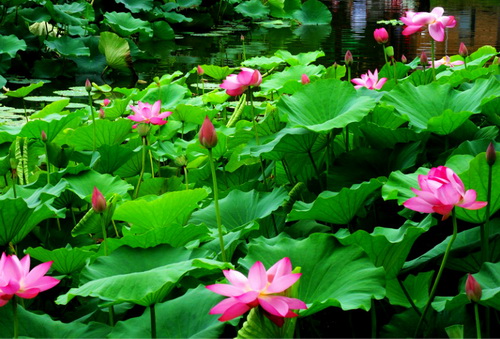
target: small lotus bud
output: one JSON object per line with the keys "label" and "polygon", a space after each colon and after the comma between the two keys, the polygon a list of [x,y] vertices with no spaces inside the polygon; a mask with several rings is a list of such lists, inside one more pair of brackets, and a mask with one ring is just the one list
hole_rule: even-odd
{"label": "small lotus bud", "polygon": [[111,103],[110,99],[106,99],[108,98],[104,99],[102,104],[105,108],[106,107]]}
{"label": "small lotus bud", "polygon": [[334,61],[333,67],[335,70],[338,66],[339,65],[335,62]]}
{"label": "small lotus bud", "polygon": [[344,60],[346,65],[349,66],[353,64],[353,57],[351,52],[349,51],[351,50],[347,50],[347,52],[346,52]]}
{"label": "small lotus bud", "polygon": [[420,64],[424,66],[427,66],[428,64],[428,60],[427,56],[425,52],[422,52],[420,58]]}
{"label": "small lotus bud", "polygon": [[197,67],[197,74],[200,76],[204,74],[204,70],[199,64]]}
{"label": "small lotus bud", "polygon": [[240,35],[240,39],[241,41],[245,41],[245,36],[244,35]]}
{"label": "small lotus bud", "polygon": [[466,58],[468,56],[468,52],[467,48],[463,42],[461,42],[459,48],[459,52],[458,52],[461,57]]}
{"label": "small lotus bud", "polygon": [[496,161],[496,151],[494,146],[492,142],[491,141],[488,147],[487,146],[486,155],[486,159],[487,163],[489,166],[493,166]]}
{"label": "small lotus bud", "polygon": [[91,200],[92,200],[92,207],[95,213],[101,213],[106,210],[106,200],[102,193],[94,186],[94,187]]}
{"label": "small lotus bud", "polygon": [[92,85],[89,79],[87,78],[85,82],[85,88],[88,93],[90,93],[92,89]]}
{"label": "small lotus bud", "polygon": [[405,55],[403,54],[401,57],[401,62],[404,64],[406,64],[408,61]]}
{"label": "small lotus bud", "polygon": [[389,46],[385,48],[386,55],[389,57],[393,57],[394,55],[394,50],[393,46]]}
{"label": "small lotus bud", "polygon": [[216,146],[218,141],[217,136],[214,125],[212,123],[210,119],[209,119],[207,115],[201,127],[199,134],[199,140],[201,145],[208,149],[210,149]]}
{"label": "small lotus bud", "polygon": [[99,118],[104,119],[105,117],[105,112],[102,107],[101,109],[100,107],[99,114]]}
{"label": "small lotus bud", "polygon": [[153,80],[158,87],[162,86],[161,85],[160,80],[161,79],[157,76],[153,78]]}
{"label": "small lotus bud", "polygon": [[374,29],[374,37],[377,43],[382,44],[384,44],[388,42],[389,36],[387,30],[384,28]]}
{"label": "small lotus bud", "polygon": [[142,137],[146,137],[149,134],[150,130],[150,124],[140,123],[135,126],[137,129],[138,134]]}
{"label": "small lotus bud", "polygon": [[302,74],[301,78],[301,82],[303,85],[308,84],[310,83],[310,79],[307,74]]}
{"label": "small lotus bud", "polygon": [[472,301],[477,302],[481,299],[482,295],[482,289],[481,287],[474,277],[469,273],[465,284],[465,290],[467,298]]}
{"label": "small lotus bud", "polygon": [[43,142],[47,142],[48,139],[47,136],[46,132],[43,130],[41,132],[41,139]]}
{"label": "small lotus bud", "polygon": [[182,155],[175,158],[174,162],[176,166],[181,167],[187,166],[188,162],[188,160],[186,156],[184,155]]}

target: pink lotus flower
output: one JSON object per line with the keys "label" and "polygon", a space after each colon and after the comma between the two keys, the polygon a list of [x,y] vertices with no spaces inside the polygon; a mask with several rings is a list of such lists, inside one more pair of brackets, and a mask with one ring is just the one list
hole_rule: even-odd
{"label": "pink lotus flower", "polygon": [[374,38],[378,44],[384,44],[388,42],[389,36],[387,30],[384,28],[374,29]]}
{"label": "pink lotus flower", "polygon": [[403,23],[408,26],[403,30],[402,34],[406,36],[421,30],[424,26],[428,26],[430,36],[436,41],[443,41],[445,34],[445,28],[451,28],[455,27],[456,23],[454,16],[443,16],[444,10],[442,7],[435,7],[430,13],[424,12],[415,13],[410,11],[406,12],[406,16],[400,18]]}
{"label": "pink lotus flower", "polygon": [[242,71],[237,75],[233,74],[226,77],[226,78],[220,86],[221,88],[226,89],[226,93],[231,96],[235,96],[240,95],[245,92],[248,87],[253,86],[259,86],[262,81],[262,77],[259,71],[248,68],[241,68]]}
{"label": "pink lotus flower", "polygon": [[421,190],[410,188],[417,196],[409,199],[403,204],[406,208],[423,213],[431,213],[435,212],[443,215],[442,220],[447,219],[455,206],[471,210],[476,210],[482,208],[487,205],[487,202],[476,201],[476,191],[472,189],[465,191],[464,185],[461,179],[451,169],[443,166],[431,169],[427,175],[419,175],[418,180]]}
{"label": "pink lotus flower", "polygon": [[[161,101],[156,101],[153,105],[139,101],[137,106],[130,105],[130,107],[135,114],[127,117],[129,119],[141,123],[159,125],[163,125],[167,123],[167,121],[163,119],[171,115],[173,113],[169,111],[160,113],[161,105]],[[133,127],[134,128],[138,127],[136,123]]]}
{"label": "pink lotus flower", "polygon": [[[461,65],[465,63],[463,62],[465,61],[459,60],[452,62],[450,62],[450,58],[449,56],[445,56],[441,59],[437,60],[434,61],[434,67],[437,68],[442,65],[453,67],[457,65]],[[432,66],[432,61],[429,61],[429,64],[431,68]]]}
{"label": "pink lotus flower", "polygon": [[355,78],[350,81],[357,85],[353,87],[357,89],[359,88],[364,87],[365,87],[369,89],[381,89],[387,80],[387,78],[381,78],[379,81],[378,76],[378,70],[376,69],[373,74],[370,70],[367,74],[363,74],[362,73],[361,78]]}
{"label": "pink lotus flower", "polygon": [[16,255],[6,255],[3,252],[0,261],[0,306],[4,306],[15,295],[23,298],[30,299],[36,297],[38,293],[49,289],[57,285],[60,281],[52,277],[44,276],[46,272],[51,268],[52,261],[41,264],[35,267],[30,272],[30,256],[26,255],[20,261]]}
{"label": "pink lotus flower", "polygon": [[306,85],[304,84],[308,84],[310,83],[310,79],[307,74],[302,74],[301,79],[301,84]]}
{"label": "pink lotus flower", "polygon": [[250,268],[248,278],[238,271],[232,270],[223,270],[224,275],[231,284],[217,284],[206,286],[209,290],[228,297],[212,308],[209,314],[222,314],[219,321],[227,321],[240,316],[252,308],[259,306],[264,310],[264,314],[278,326],[281,327],[284,322],[284,318],[292,318],[298,316],[292,309],[307,309],[306,304],[301,300],[276,294],[283,292],[295,283],[300,277],[301,273],[292,273],[292,268],[290,259],[285,257],[277,262],[266,272],[264,265],[259,260]]}

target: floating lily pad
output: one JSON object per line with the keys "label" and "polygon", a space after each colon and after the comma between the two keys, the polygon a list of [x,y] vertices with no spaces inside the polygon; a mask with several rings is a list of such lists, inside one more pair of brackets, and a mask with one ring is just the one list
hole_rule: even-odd
{"label": "floating lily pad", "polygon": [[24,100],[34,102],[53,102],[65,99],[64,97],[58,96],[32,96],[28,97],[25,97]]}

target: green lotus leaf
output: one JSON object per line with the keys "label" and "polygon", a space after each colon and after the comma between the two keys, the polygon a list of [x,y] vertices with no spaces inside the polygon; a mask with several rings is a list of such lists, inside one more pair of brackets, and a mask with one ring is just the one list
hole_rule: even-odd
{"label": "green lotus leaf", "polygon": [[155,38],[162,40],[171,40],[175,39],[175,32],[171,26],[165,21],[157,21],[152,23],[153,34]]}
{"label": "green lotus leaf", "polygon": [[62,55],[66,57],[71,57],[90,56],[90,49],[86,46],[85,46],[83,38],[72,38],[66,35],[58,39],[52,40],[47,40],[44,42],[46,46],[56,51]]}
{"label": "green lotus leaf", "polygon": [[23,40],[18,39],[17,36],[13,35],[3,36],[4,35],[0,36],[0,54],[7,54],[11,57],[9,58],[14,58],[19,50],[26,50],[27,46],[25,41]]}
{"label": "green lotus leaf", "polygon": [[35,113],[30,116],[30,119],[42,119],[49,115],[54,114],[61,113],[63,109],[69,105],[70,104],[70,100],[69,98],[65,98],[48,104],[41,110]]}
{"label": "green lotus leaf", "polygon": [[[96,119],[95,123],[96,135],[96,148],[106,145],[121,144],[131,132],[133,123],[130,119],[118,119],[115,121],[111,121],[104,119]],[[79,128],[74,131],[68,139],[68,143],[77,150],[93,150],[93,140],[94,126],[88,125]]]}
{"label": "green lotus leaf", "polygon": [[149,201],[142,199],[126,202],[119,206],[115,211],[113,218],[116,220],[122,220],[131,224],[131,230],[135,233],[144,233],[152,229],[168,227],[174,225],[184,225],[193,211],[198,208],[199,202],[208,196],[206,189],[196,189],[194,190],[186,190],[166,193],[161,196]]}
{"label": "green lotus leaf", "polygon": [[70,274],[83,268],[87,259],[95,255],[96,252],[88,249],[75,247],[76,248],[60,248],[53,250],[48,250],[41,247],[34,248],[30,247],[24,252],[32,257],[42,262],[53,261],[52,268],[63,274]]}
{"label": "green lotus leaf", "polygon": [[29,84],[31,85],[21,87],[14,91],[9,91],[4,94],[10,97],[23,98],[30,94],[32,91],[43,86],[45,82],[37,82],[39,83]]}
{"label": "green lotus leaf", "polygon": [[[288,197],[287,193],[283,188],[279,188],[267,193],[259,192],[252,190],[248,192],[244,192],[234,189],[224,198],[219,201],[220,212],[223,226],[230,231],[234,230],[239,227],[248,225],[256,220],[264,218],[268,216],[274,211],[278,209]],[[217,228],[214,203],[212,202],[208,207],[194,212],[190,219],[190,223],[199,224],[204,224],[212,228]]]}
{"label": "green lotus leaf", "polygon": [[[18,335],[23,337],[64,338],[105,338],[110,332],[112,328],[109,326],[100,322],[94,322],[84,323],[76,321],[67,323],[54,320],[47,314],[42,314],[30,312],[26,310],[20,305],[18,307],[19,331]],[[2,336],[7,337],[14,337],[13,328],[14,318],[12,309],[9,304],[7,307],[0,307],[0,326],[2,329]]]}
{"label": "green lotus leaf", "polygon": [[297,20],[303,25],[316,25],[329,24],[332,20],[332,15],[330,11],[325,4],[317,0],[308,0],[303,3],[301,9],[293,13],[293,17]]}
{"label": "green lotus leaf", "polygon": [[297,321],[297,318],[286,318],[282,327],[279,327],[265,316],[260,308],[252,308],[249,313],[243,325],[239,330],[235,339],[254,338],[293,338],[294,336],[295,325]]}
{"label": "green lotus leaf", "polygon": [[344,188],[339,192],[335,192],[325,191],[320,194],[315,201],[310,204],[298,201],[294,204],[292,211],[289,214],[287,220],[289,221],[311,219],[338,224],[348,224],[362,206],[368,197],[382,186],[382,182],[377,179],[373,179],[368,182],[364,182],[360,184],[356,184],[349,188]]}
{"label": "green lotus leaf", "polygon": [[175,109],[172,115],[172,117],[178,120],[189,123],[193,123],[201,126],[206,116],[212,119],[216,116],[217,112],[215,109],[210,109],[206,107],[202,107],[189,105],[179,104]]}
{"label": "green lotus leaf", "polygon": [[296,66],[301,65],[306,66],[315,61],[319,58],[325,56],[325,53],[322,51],[315,51],[303,53],[300,53],[296,55],[292,55],[289,51],[285,50],[279,50],[274,53],[275,56],[280,58],[291,66]]}
{"label": "green lotus leaf", "polygon": [[107,173],[111,174],[119,168],[129,160],[130,156],[134,154],[134,151],[118,144],[108,145],[104,144],[97,149],[101,157],[94,163],[93,169],[101,173]]}
{"label": "green lotus leaf", "polygon": [[93,13],[92,7],[90,3],[82,2],[74,2],[62,4],[54,4],[50,1],[46,1],[44,4],[45,9],[50,13],[51,19],[58,23],[67,25],[80,26],[84,27],[88,25],[88,21],[94,18],[84,19],[82,17],[82,13],[86,13],[89,6]]}
{"label": "green lotus leaf", "polygon": [[118,0],[115,2],[124,4],[125,7],[133,13],[138,13],[142,11],[146,11],[144,12],[150,11],[153,7],[153,0]]}
{"label": "green lotus leaf", "polygon": [[408,143],[414,141],[419,140],[419,137],[415,131],[406,128],[390,129],[392,128],[381,127],[375,124],[369,122],[365,124],[360,126],[360,129],[367,140],[368,144],[375,148],[393,148],[399,143]]}
{"label": "green lotus leaf", "polygon": [[410,198],[416,196],[410,188],[418,188],[418,175],[423,174],[423,175],[427,174],[429,169],[425,168],[419,168],[415,173],[405,174],[400,171],[395,171],[390,174],[388,179],[386,183],[382,186],[382,198],[385,200],[391,200],[396,199],[400,205]]}
{"label": "green lotus leaf", "polygon": [[343,311],[357,309],[369,310],[371,306],[371,299],[382,299],[385,295],[385,274],[384,269],[375,267],[364,251],[358,246],[343,246],[330,234],[315,233],[302,240],[289,239],[283,234],[271,239],[262,238],[252,239],[248,246],[248,255],[239,262],[248,269],[257,261],[261,261],[267,269],[284,257],[290,258],[293,267],[300,267],[301,277],[299,281],[298,294],[293,296],[307,303],[308,309],[299,311],[300,316],[310,315],[330,306],[341,307]]}
{"label": "green lotus leaf", "polygon": [[111,32],[101,32],[100,36],[99,45],[99,51],[105,55],[107,65],[111,68],[123,71],[129,71],[131,65],[130,52],[130,48],[128,42],[124,39],[120,37],[116,34]]}
{"label": "green lotus leaf", "polygon": [[324,70],[324,66],[310,65],[297,65],[288,68],[281,72],[273,74],[266,78],[261,85],[261,92],[267,93],[274,92],[281,89],[288,81],[295,81],[299,85],[301,85],[300,81],[303,74],[307,74],[309,77],[314,75],[319,76]]}
{"label": "green lotus leaf", "polygon": [[[406,278],[403,283],[408,293],[416,306],[421,309],[424,307],[429,298],[429,293],[431,286],[434,271],[430,271],[426,272],[422,272],[415,276],[410,274]],[[405,295],[397,279],[399,278],[395,278],[391,280],[388,280],[386,288],[387,292],[387,297],[392,305],[402,306],[410,309],[412,306]]]}
{"label": "green lotus leaf", "polygon": [[418,223],[408,221],[401,227],[397,229],[382,227],[376,227],[371,234],[363,230],[358,230],[352,234],[345,228],[338,231],[334,236],[345,246],[354,244],[362,247],[376,266],[383,266],[386,272],[387,280],[396,278],[400,270],[403,266],[412,247],[417,238],[423,233],[429,230],[430,227],[436,224],[436,220],[432,218],[429,214],[422,222]]}
{"label": "green lotus leaf", "polygon": [[269,57],[258,56],[258,57],[249,58],[241,63],[242,66],[249,67],[257,68],[257,67],[268,70],[273,68],[283,63],[283,60],[280,58],[275,56]]}
{"label": "green lotus leaf", "polygon": [[278,103],[277,107],[281,115],[284,115],[292,126],[296,126],[303,127],[316,132],[328,132],[335,128],[342,128],[353,122],[361,121],[374,107],[376,103],[374,99],[364,96],[359,96],[351,84],[334,79],[329,79],[325,80],[319,80],[306,86],[300,91],[289,97],[282,97]]}
{"label": "green lotus leaf", "polygon": [[43,130],[46,134],[47,138],[47,142],[52,142],[57,136],[60,132],[68,128],[75,128],[79,126],[82,118],[82,114],[75,112],[75,113],[64,115],[55,114],[45,117],[45,120],[32,120],[26,123],[23,127],[19,135],[25,137],[41,140],[41,134]]}
{"label": "green lotus leaf", "polygon": [[91,198],[94,186],[98,188],[104,196],[108,198],[113,195],[117,194],[123,197],[128,197],[128,191],[134,188],[133,186],[127,183],[118,177],[107,174],[101,174],[93,170],[91,170],[75,175],[66,175],[63,179],[69,183],[68,189],[76,194],[81,198],[91,202]]}
{"label": "green lotus leaf", "polygon": [[249,17],[253,19],[260,19],[264,18],[268,16],[270,11],[268,7],[263,4],[260,0],[249,0],[241,3],[235,7],[235,11],[243,15],[244,16]]}
{"label": "green lotus leaf", "polygon": [[[113,30],[123,37],[127,37],[131,35],[136,33],[140,33],[150,37],[153,35],[153,31],[149,22],[139,19],[133,17],[131,13],[127,12],[108,12],[104,14],[104,23],[109,25]],[[102,32],[101,34],[101,40],[102,38]]]}
{"label": "green lotus leaf", "polygon": [[[195,289],[188,290],[185,294],[175,299],[154,305],[157,322],[157,332],[161,337],[176,338],[216,338],[220,336],[226,323],[218,321],[217,316],[211,315],[209,313],[210,308],[220,301],[220,296],[208,290],[204,286],[200,286]],[[150,309],[147,309],[141,316],[118,322],[109,337],[118,338],[137,338],[151,335],[150,316]]]}
{"label": "green lotus leaf", "polygon": [[202,69],[204,70],[205,74],[217,80],[221,80],[225,79],[228,75],[232,73],[234,69],[232,69],[227,66],[222,67],[213,65],[209,65],[203,64],[205,65],[201,65]]}

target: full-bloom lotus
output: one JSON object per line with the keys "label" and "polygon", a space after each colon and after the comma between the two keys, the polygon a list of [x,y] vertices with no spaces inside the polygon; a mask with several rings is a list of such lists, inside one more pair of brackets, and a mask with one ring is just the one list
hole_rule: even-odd
{"label": "full-bloom lotus", "polygon": [[54,278],[45,275],[52,265],[52,261],[43,263],[35,267],[30,272],[30,256],[26,255],[20,261],[16,255],[7,255],[3,252],[0,261],[0,306],[4,306],[15,295],[23,298],[30,299],[36,297],[38,293],[49,289],[57,285],[60,281]]}
{"label": "full-bloom lotus", "polygon": [[267,272],[262,262],[258,261],[250,268],[248,278],[238,271],[232,270],[223,270],[224,275],[231,284],[217,284],[206,286],[209,290],[228,297],[211,309],[210,314],[222,314],[219,321],[227,321],[240,316],[252,308],[259,306],[264,310],[264,314],[277,325],[281,327],[284,322],[284,318],[291,318],[299,316],[291,310],[300,309],[307,309],[306,303],[298,299],[283,296],[278,294],[283,292],[295,283],[300,277],[301,273],[292,273],[292,268],[290,259],[285,257],[273,265]]}
{"label": "full-bloom lotus", "polygon": [[448,218],[455,205],[470,210],[476,210],[482,208],[487,205],[488,202],[476,201],[477,194],[475,190],[471,189],[465,191],[463,182],[453,170],[444,166],[440,166],[431,169],[427,175],[418,175],[418,182],[421,190],[410,188],[417,196],[409,199],[403,204],[405,207],[423,213],[431,213],[435,212],[443,215],[442,220]]}
{"label": "full-bloom lotus", "polygon": [[258,86],[262,83],[262,78],[261,73],[257,70],[252,69],[248,68],[241,68],[241,71],[238,75],[232,74],[226,77],[226,78],[220,86],[221,88],[226,89],[226,93],[231,96],[235,96],[240,95],[247,90],[248,87],[253,86]]}
{"label": "full-bloom lotus", "polygon": [[[169,111],[160,113],[161,105],[161,101],[156,101],[153,105],[139,101],[137,106],[130,105],[130,107],[135,114],[127,117],[129,119],[139,123],[142,123],[158,125],[163,125],[167,123],[167,121],[162,119],[164,119],[173,113]],[[134,128],[138,127],[136,123],[133,127]]]}
{"label": "full-bloom lotus", "polygon": [[400,18],[403,23],[408,26],[401,33],[406,36],[410,35],[421,30],[424,26],[428,26],[430,36],[436,41],[444,41],[445,32],[445,28],[451,28],[455,27],[456,23],[454,16],[443,16],[444,10],[442,7],[435,7],[430,13],[426,12],[420,12],[416,13],[411,11],[406,12],[406,16]]}
{"label": "full-bloom lotus", "polygon": [[374,29],[374,38],[378,44],[384,44],[388,42],[389,36],[387,30],[384,28]]}
{"label": "full-bloom lotus", "polygon": [[[445,56],[441,59],[437,60],[434,61],[434,67],[437,68],[442,65],[453,67],[455,66],[464,64],[464,61],[460,60],[455,61],[451,62],[449,56]],[[432,61],[429,61],[429,64],[431,68],[432,66]]]}
{"label": "full-bloom lotus", "polygon": [[361,78],[355,78],[350,81],[357,85],[353,87],[357,89],[363,87],[365,87],[369,89],[381,89],[387,80],[387,78],[381,78],[379,81],[378,76],[378,70],[376,69],[373,73],[369,70],[367,74],[363,74],[362,73]]}

